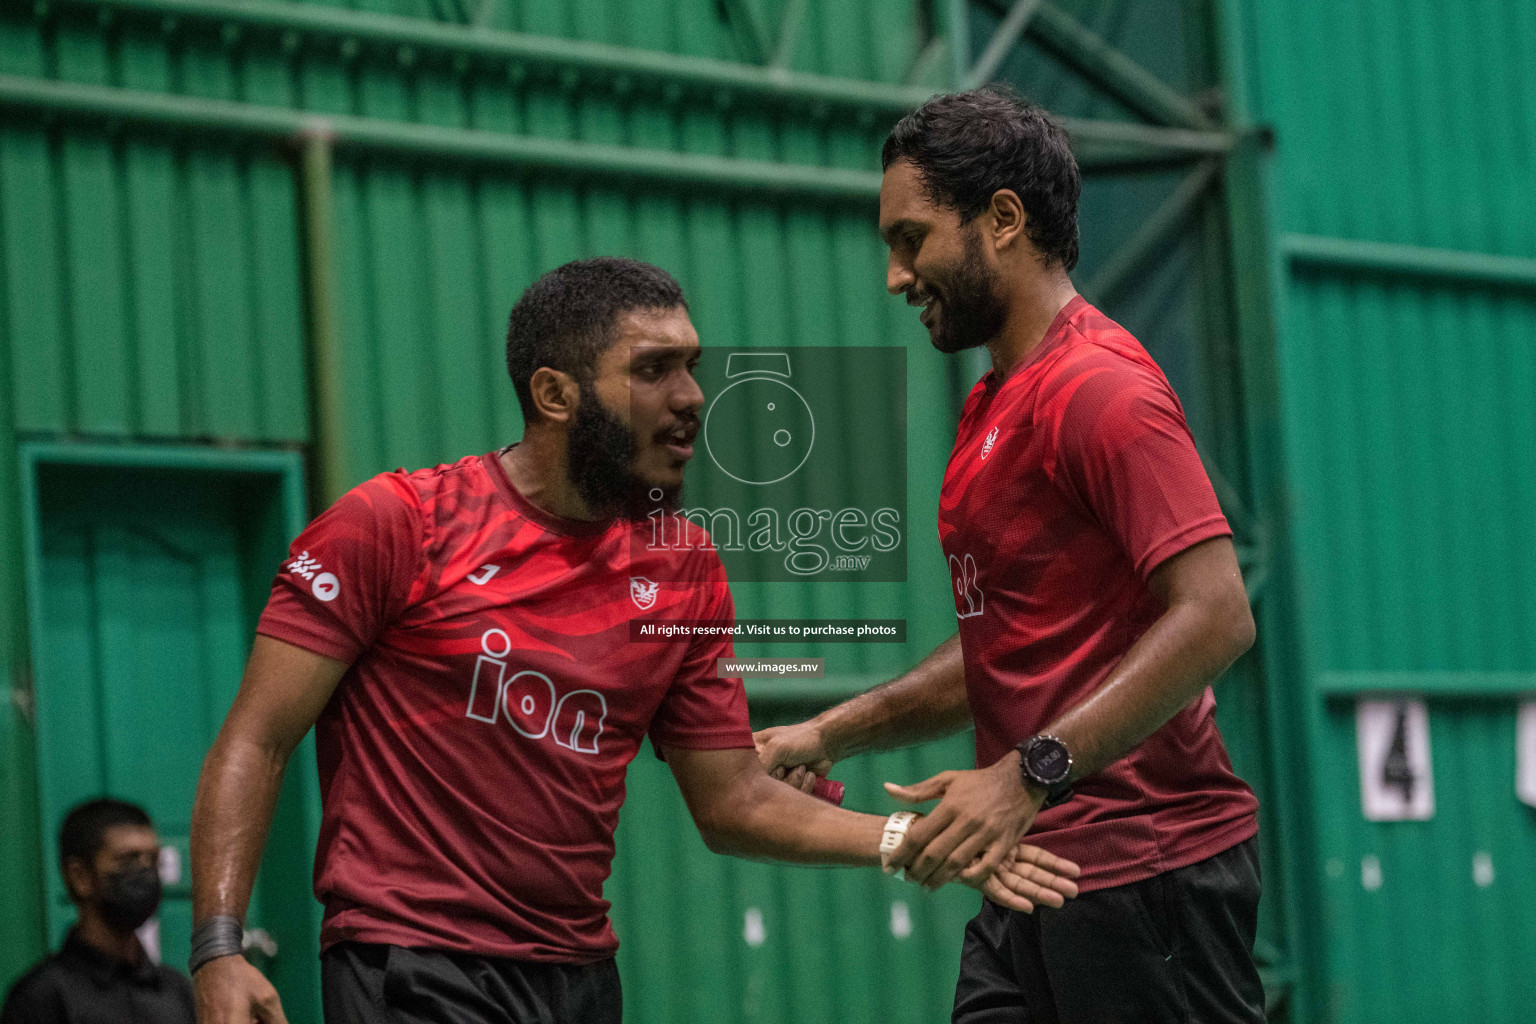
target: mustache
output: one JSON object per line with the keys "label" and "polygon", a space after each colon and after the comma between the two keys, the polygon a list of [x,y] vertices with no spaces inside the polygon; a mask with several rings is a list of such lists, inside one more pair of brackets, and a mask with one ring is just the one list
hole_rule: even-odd
{"label": "mustache", "polygon": [[658,441],[668,441],[678,436],[686,443],[690,443],[694,440],[701,429],[701,422],[698,416],[692,413],[677,416],[672,422],[656,431],[654,437]]}

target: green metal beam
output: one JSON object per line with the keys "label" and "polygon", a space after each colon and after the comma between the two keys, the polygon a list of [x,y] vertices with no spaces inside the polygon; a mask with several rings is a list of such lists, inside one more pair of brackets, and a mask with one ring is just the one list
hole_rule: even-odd
{"label": "green metal beam", "polygon": [[[627,86],[648,83],[665,94],[672,88],[714,102],[721,96],[779,106],[839,108],[895,119],[932,97],[933,88],[830,77],[610,45],[459,26],[317,5],[249,0],[52,0],[56,6],[152,17],[168,28],[195,22],[210,29],[235,26],[251,37],[266,33],[295,45],[323,41],[340,49],[369,48],[394,51],[407,48],[420,59],[464,59],[526,71],[541,70],[555,76],[564,71]],[[1232,145],[1231,134],[1220,130],[1187,130],[1101,120],[1062,118],[1083,167],[1106,167],[1189,159],[1228,151]],[[965,0],[955,0],[949,5],[963,9]],[[48,11],[46,0],[37,9]]]}
{"label": "green metal beam", "polygon": [[1109,258],[1086,287],[1096,305],[1111,305],[1120,290],[1143,263],[1184,225],[1217,178],[1220,168],[1218,160],[1206,160],[1196,167]]}
{"label": "green metal beam", "polygon": [[391,152],[405,156],[489,163],[604,177],[638,179],[670,187],[705,187],[825,200],[872,200],[879,195],[880,176],[877,172],[764,162],[398,122],[342,115],[321,116],[301,111],[224,101],[0,75],[0,107],[23,107],[56,114],[155,124],[178,129],[293,139],[308,131],[329,134],[336,148]]}
{"label": "green metal beam", "polygon": [[950,47],[947,37],[936,35],[916,54],[903,79],[904,83],[909,86],[921,86],[932,85],[937,89],[943,82],[950,56]]}
{"label": "green metal beam", "polygon": [[348,488],[346,422],[336,276],[333,206],[333,136],[320,124],[303,131],[300,166],[307,315],[312,374],[311,385],[315,427],[313,450],[316,464],[321,504],[328,506],[340,498]]}
{"label": "green metal beam", "polygon": [[1014,0],[1012,7],[994,33],[986,48],[967,73],[963,84],[964,88],[975,88],[991,81],[1041,6],[1043,0]]}
{"label": "green metal beam", "polygon": [[1536,258],[1503,256],[1476,252],[1287,233],[1280,238],[1281,252],[1294,265],[1359,273],[1379,274],[1522,290],[1536,289]]}
{"label": "green metal beam", "polygon": [[1524,697],[1536,691],[1536,672],[1497,671],[1329,671],[1315,673],[1312,682],[1317,692],[1328,697],[1352,697],[1372,693],[1415,693],[1440,698],[1507,698]]}
{"label": "green metal beam", "polygon": [[1085,168],[1121,167],[1152,162],[1179,161],[1226,154],[1234,146],[1234,135],[1225,130],[1199,131],[1142,125],[1134,123],[1062,117],[1056,119],[1067,131],[1080,164]]}
{"label": "green metal beam", "polygon": [[963,82],[971,66],[971,37],[969,13],[969,0],[941,0],[940,12],[942,20],[940,33],[947,41],[950,60],[949,82],[956,86]]}
{"label": "green metal beam", "polygon": [[759,19],[751,0],[719,0],[734,34],[741,45],[746,62],[755,65],[767,64],[769,56],[769,44],[766,32]]}
{"label": "green metal beam", "polygon": [[[1029,22],[1026,33],[1065,61],[1084,77],[1135,111],[1160,124],[1202,131],[1212,130],[1216,125],[1195,104],[1053,4],[1044,1]],[[995,12],[1006,16],[1007,6],[1003,0],[984,0]]]}
{"label": "green metal beam", "polygon": [[52,0],[56,6],[152,17],[156,19],[237,26],[249,33],[269,33],[278,40],[288,33],[301,43],[370,48],[391,52],[409,46],[421,59],[462,57],[485,64],[555,75],[564,70],[602,80],[663,89],[668,85],[713,101],[720,93],[745,102],[757,101],[785,105],[820,105],[899,115],[926,101],[933,93],[930,89],[817,75],[606,44],[471,27],[320,5],[258,0]]}
{"label": "green metal beam", "polygon": [[775,68],[788,68],[793,60],[807,12],[808,0],[787,0],[781,20],[778,35],[770,65]]}
{"label": "green metal beam", "polygon": [[[628,175],[663,183],[763,190],[772,194],[864,199],[878,197],[880,175],[874,172],[755,161],[399,122],[345,115],[321,115],[306,111],[0,74],[0,105],[58,114],[153,123],[175,128],[294,138],[311,125],[320,124],[333,134],[337,146],[604,175]],[[1159,159],[1174,159],[1223,151],[1231,137],[1220,133],[1189,133],[1104,122],[1063,120],[1084,167]]]}

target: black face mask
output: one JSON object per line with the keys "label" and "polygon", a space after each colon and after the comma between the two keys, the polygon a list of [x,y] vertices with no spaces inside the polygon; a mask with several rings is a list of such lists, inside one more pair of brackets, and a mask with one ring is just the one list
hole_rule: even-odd
{"label": "black face mask", "polygon": [[103,890],[100,899],[100,909],[105,922],[114,929],[123,932],[135,930],[154,914],[161,900],[161,882],[157,869],[151,865],[108,874],[102,876]]}

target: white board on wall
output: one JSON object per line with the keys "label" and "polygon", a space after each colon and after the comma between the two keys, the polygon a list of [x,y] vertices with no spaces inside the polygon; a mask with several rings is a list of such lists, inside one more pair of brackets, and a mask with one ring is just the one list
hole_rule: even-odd
{"label": "white board on wall", "polygon": [[1536,700],[1526,700],[1520,704],[1517,720],[1517,775],[1516,786],[1518,798],[1527,805],[1536,807]]}
{"label": "white board on wall", "polygon": [[1428,715],[1424,701],[1416,699],[1371,699],[1357,701],[1356,726],[1363,816],[1370,821],[1429,820],[1435,812]]}

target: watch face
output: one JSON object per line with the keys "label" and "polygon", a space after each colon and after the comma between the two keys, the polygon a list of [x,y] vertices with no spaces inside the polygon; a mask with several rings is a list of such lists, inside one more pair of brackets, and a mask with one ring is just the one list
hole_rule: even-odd
{"label": "watch face", "polygon": [[1060,741],[1042,736],[1032,741],[1027,749],[1027,761],[1030,774],[1038,781],[1049,786],[1065,780],[1070,771],[1071,761],[1067,748]]}

